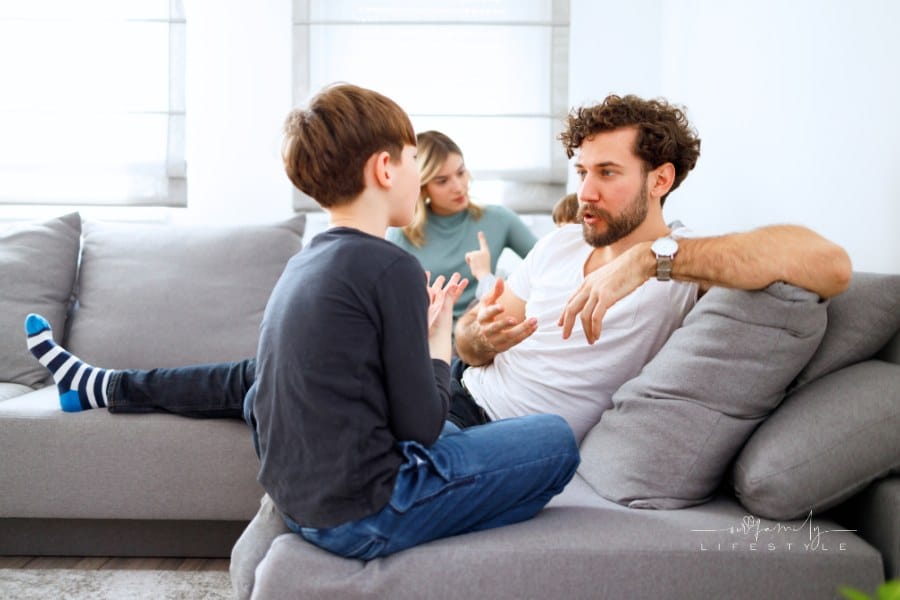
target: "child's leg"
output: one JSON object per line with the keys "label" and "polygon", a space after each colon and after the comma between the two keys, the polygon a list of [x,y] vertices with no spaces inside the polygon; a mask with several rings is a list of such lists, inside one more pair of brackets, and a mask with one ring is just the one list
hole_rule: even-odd
{"label": "child's leg", "polygon": [[51,372],[60,394],[60,403],[63,411],[72,412],[104,406],[111,412],[129,413],[168,412],[185,416],[242,418],[243,398],[255,379],[255,360],[249,359],[240,362],[151,370],[119,370],[103,369],[88,365],[54,342],[49,323],[41,316],[33,314],[27,317],[25,323],[29,350]]}
{"label": "child's leg", "polygon": [[570,481],[579,463],[577,444],[567,422],[555,415],[533,415],[526,417],[504,420],[445,434],[428,449],[409,441],[400,444],[407,459],[401,468],[392,498],[387,507],[375,515],[330,529],[303,528],[289,522],[291,528],[313,543],[338,554],[366,560],[386,555],[439,538],[523,521],[533,516]]}
{"label": "child's leg", "polygon": [[255,359],[247,359],[243,361],[147,370],[118,370],[112,378],[109,395],[108,410],[114,413],[131,413],[164,412],[195,418],[234,418],[243,419],[243,408],[244,398],[255,379]]}

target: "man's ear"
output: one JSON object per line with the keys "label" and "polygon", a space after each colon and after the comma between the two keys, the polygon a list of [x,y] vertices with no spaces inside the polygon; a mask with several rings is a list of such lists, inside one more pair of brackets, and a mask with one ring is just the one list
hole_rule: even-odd
{"label": "man's ear", "polygon": [[652,197],[660,198],[669,192],[674,182],[675,174],[675,169],[673,163],[667,162],[652,170],[648,175],[648,184],[649,192]]}
{"label": "man's ear", "polygon": [[367,163],[366,168],[372,174],[374,181],[378,186],[386,188],[391,188],[393,184],[393,170],[391,166],[391,159],[390,154],[386,151],[382,151],[372,155]]}

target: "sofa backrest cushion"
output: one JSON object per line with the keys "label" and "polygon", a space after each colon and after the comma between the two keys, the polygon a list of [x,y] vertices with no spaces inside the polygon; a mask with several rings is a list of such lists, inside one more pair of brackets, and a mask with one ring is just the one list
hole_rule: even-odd
{"label": "sofa backrest cushion", "polygon": [[268,297],[289,258],[300,250],[305,223],[304,214],[278,224],[229,227],[136,225],[85,222],[82,261],[76,290],[78,305],[72,316],[67,341],[69,349],[84,360],[100,366],[112,368],[152,368],[238,360],[256,355],[258,329]]}
{"label": "sofa backrest cushion", "polygon": [[761,291],[753,292],[713,288],[697,303],[680,327],[638,376],[623,385],[613,396],[613,405],[582,441],[580,473],[599,494],[618,503],[638,508],[680,508],[708,500],[720,485],[730,464],[757,425],[775,409],[784,396],[784,390],[810,358],[821,340],[826,324],[826,302],[820,302],[815,294],[778,282]]}
{"label": "sofa backrest cushion", "polygon": [[830,300],[828,311],[828,326],[820,346],[793,384],[792,389],[797,389],[841,368],[873,357],[900,329],[900,275],[895,275],[855,272],[846,291]]}
{"label": "sofa backrest cushion", "polygon": [[732,475],[736,496],[745,507],[757,515],[778,520],[787,520],[821,512],[856,494],[874,480],[900,467],[900,365],[871,360],[849,366],[822,377],[790,394],[778,409],[754,433],[741,452],[733,468]]}
{"label": "sofa backrest cushion", "polygon": [[40,385],[50,381],[48,372],[27,350],[24,329],[24,318],[31,312],[43,315],[57,332],[63,333],[77,270],[81,230],[81,217],[77,212],[43,222],[18,225],[0,231],[0,344],[0,381],[30,386]]}

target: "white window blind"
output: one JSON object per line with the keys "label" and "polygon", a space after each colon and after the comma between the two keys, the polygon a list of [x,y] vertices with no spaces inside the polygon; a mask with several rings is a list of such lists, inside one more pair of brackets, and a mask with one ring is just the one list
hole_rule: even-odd
{"label": "white window blind", "polygon": [[181,0],[28,0],[0,0],[0,76],[3,92],[0,96],[0,204],[184,206],[186,201],[185,126],[185,19]]}
{"label": "white window blind", "polygon": [[[474,179],[473,194],[479,201],[504,203],[521,212],[548,210],[564,191],[568,163],[557,136],[567,111],[569,0],[460,0],[453,2],[423,2],[415,0],[294,0],[294,99],[299,105],[328,83],[346,81],[376,90],[396,100],[410,115],[416,132],[437,128],[459,143]],[[302,211],[316,206],[313,201],[297,193],[294,207]]]}

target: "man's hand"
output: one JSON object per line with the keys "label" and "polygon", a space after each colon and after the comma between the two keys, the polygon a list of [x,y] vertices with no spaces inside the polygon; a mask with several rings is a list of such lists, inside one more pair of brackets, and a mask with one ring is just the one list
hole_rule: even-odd
{"label": "man's hand", "polygon": [[484,277],[491,274],[491,258],[490,249],[487,243],[485,235],[482,231],[478,231],[479,249],[465,253],[465,258],[466,262],[475,278],[480,281]]}
{"label": "man's hand", "polygon": [[534,333],[537,327],[537,321],[534,317],[518,321],[513,316],[504,315],[506,309],[497,302],[504,290],[504,281],[498,278],[492,291],[481,300],[476,318],[480,336],[491,350],[495,354],[505,351],[519,343]]}
{"label": "man's hand", "polygon": [[652,267],[652,261],[647,260],[652,255],[649,249],[650,243],[640,243],[631,248],[617,258],[587,275],[583,283],[567,302],[558,322],[563,328],[562,338],[566,340],[570,337],[576,318],[580,316],[586,338],[589,344],[594,344],[600,337],[603,318],[611,306],[635,290],[649,278],[648,267]]}
{"label": "man's hand", "polygon": [[[505,351],[519,343],[534,333],[537,327],[537,320],[533,318],[524,318],[525,310],[525,303],[508,292],[504,297],[505,286],[502,279],[498,279],[490,293],[486,294],[477,306],[461,317],[457,327],[457,352],[464,361],[474,367],[489,363],[496,354]],[[505,304],[514,308],[509,310]]]}

